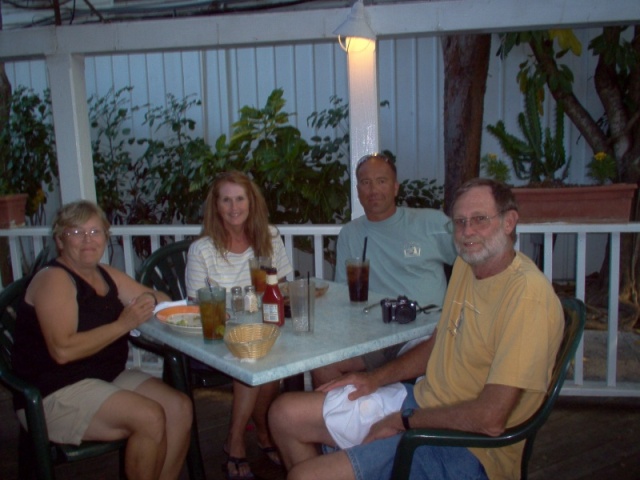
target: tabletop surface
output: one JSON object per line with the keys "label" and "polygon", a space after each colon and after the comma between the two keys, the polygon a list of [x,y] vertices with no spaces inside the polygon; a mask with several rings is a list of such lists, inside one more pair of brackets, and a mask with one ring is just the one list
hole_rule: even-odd
{"label": "tabletop surface", "polygon": [[[287,319],[274,346],[266,356],[255,360],[242,360],[233,356],[222,340],[205,342],[201,336],[178,333],[154,318],[137,327],[144,335],[180,351],[249,385],[258,385],[284,378],[313,369],[431,334],[439,317],[439,313],[419,314],[416,320],[407,324],[383,323],[380,306],[373,307],[368,314],[363,313],[364,306],[373,304],[385,296],[369,292],[369,300],[364,303],[350,303],[347,285],[329,282],[329,288],[326,294],[316,299],[314,333],[294,334],[291,319]],[[230,321],[239,323],[254,323],[262,321],[259,313],[250,315],[246,314]]]}

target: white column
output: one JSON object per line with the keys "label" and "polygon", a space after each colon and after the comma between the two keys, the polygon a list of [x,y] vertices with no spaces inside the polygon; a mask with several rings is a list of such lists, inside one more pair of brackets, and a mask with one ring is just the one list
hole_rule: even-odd
{"label": "white column", "polygon": [[378,151],[378,108],[377,71],[375,41],[370,41],[369,46],[362,51],[354,52],[351,48],[348,54],[349,108],[350,134],[351,192],[352,218],[357,218],[365,213],[357,197],[357,183],[355,173],[357,161],[364,155]]}
{"label": "white column", "polygon": [[79,199],[96,200],[96,192],[93,166],[85,79],[84,56],[72,54],[46,56],[46,61],[51,89],[51,95],[60,180],[61,200],[63,204]]}

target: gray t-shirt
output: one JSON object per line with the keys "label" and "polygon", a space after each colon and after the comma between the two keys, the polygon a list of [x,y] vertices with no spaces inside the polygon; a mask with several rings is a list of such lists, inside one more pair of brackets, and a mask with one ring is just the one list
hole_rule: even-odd
{"label": "gray t-shirt", "polygon": [[383,221],[373,222],[362,216],[345,225],[340,232],[337,244],[336,282],[346,283],[345,259],[352,257],[361,257],[365,238],[368,237],[366,255],[370,262],[370,273],[369,290],[394,298],[402,294],[424,306],[431,304],[442,305],[446,287],[445,264],[452,265],[457,255],[451,234],[445,229],[449,218],[440,210],[399,207],[394,215]]}

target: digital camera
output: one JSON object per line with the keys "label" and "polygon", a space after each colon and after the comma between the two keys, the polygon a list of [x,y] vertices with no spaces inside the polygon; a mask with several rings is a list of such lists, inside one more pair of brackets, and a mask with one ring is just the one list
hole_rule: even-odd
{"label": "digital camera", "polygon": [[405,324],[415,320],[417,315],[417,310],[418,306],[417,302],[410,300],[405,296],[398,296],[398,299],[382,299],[380,303],[382,311],[382,318],[384,323],[396,322],[400,324]]}

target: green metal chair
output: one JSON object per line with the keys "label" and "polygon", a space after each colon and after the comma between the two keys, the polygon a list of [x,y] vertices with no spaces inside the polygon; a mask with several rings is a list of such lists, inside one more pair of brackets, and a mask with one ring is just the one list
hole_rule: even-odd
{"label": "green metal chair", "polygon": [[[143,262],[137,272],[136,279],[144,285],[166,293],[174,300],[187,299],[185,276],[188,250],[192,240],[182,240],[164,246],[158,249]],[[230,382],[230,377],[193,359],[188,362],[190,366],[190,380],[193,387],[210,387],[222,385]],[[144,348],[164,357],[165,347],[144,338],[140,337],[145,343]]]}
{"label": "green metal chair", "polygon": [[562,299],[565,316],[565,328],[562,342],[557,355],[552,377],[545,401],[534,415],[530,419],[519,425],[507,429],[503,434],[496,437],[491,437],[481,434],[450,430],[432,429],[412,429],[404,433],[397,448],[393,467],[392,478],[398,480],[409,479],[413,455],[418,447],[427,445],[436,446],[455,446],[485,448],[495,448],[510,445],[521,441],[525,442],[521,463],[521,479],[526,480],[529,460],[533,450],[533,443],[537,433],[549,416],[561,389],[571,362],[582,337],[586,319],[586,310],[583,302],[575,298]]}
{"label": "green metal chair", "polygon": [[119,450],[120,455],[119,468],[120,478],[124,478],[124,452],[127,440],[108,442],[84,442],[78,446],[57,443],[49,441],[40,391],[34,386],[15,375],[11,367],[11,352],[13,345],[13,335],[16,318],[16,308],[23,295],[30,277],[24,277],[8,285],[0,294],[0,382],[16,396],[22,396],[26,402],[25,412],[28,426],[28,431],[21,426],[20,431],[18,469],[19,479],[36,478],[40,480],[55,479],[55,465],[88,459]]}

